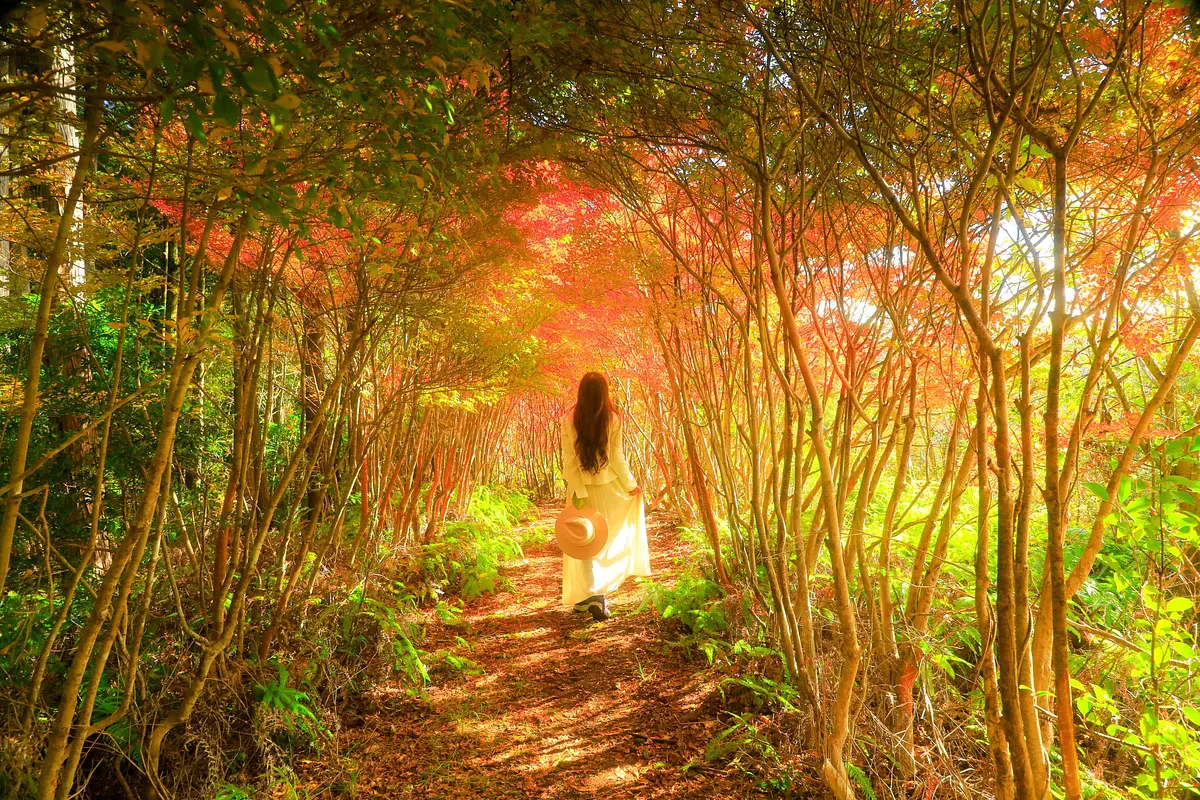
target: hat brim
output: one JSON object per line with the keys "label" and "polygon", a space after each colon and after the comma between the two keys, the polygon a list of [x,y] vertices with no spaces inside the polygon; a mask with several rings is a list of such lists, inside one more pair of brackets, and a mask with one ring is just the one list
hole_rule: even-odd
{"label": "hat brim", "polygon": [[[555,523],[555,533],[556,539],[564,555],[581,560],[590,559],[599,553],[608,543],[609,531],[607,521],[596,509],[589,507],[581,509],[568,505],[558,516]],[[588,519],[593,526],[594,534],[588,542],[581,544],[574,541],[568,536],[567,523],[580,518]]]}

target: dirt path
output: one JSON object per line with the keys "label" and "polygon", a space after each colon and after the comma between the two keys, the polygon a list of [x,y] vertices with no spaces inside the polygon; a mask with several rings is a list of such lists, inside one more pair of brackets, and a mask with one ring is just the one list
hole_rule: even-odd
{"label": "dirt path", "polygon": [[[737,798],[761,795],[750,779],[735,769],[713,770],[705,766],[704,746],[721,725],[716,716],[716,687],[697,665],[665,640],[671,637],[649,609],[634,614],[645,594],[632,580],[613,599],[613,619],[600,624],[560,606],[561,554],[553,543],[531,549],[525,561],[505,569],[513,590],[483,597],[467,606],[460,626],[431,626],[425,650],[448,650],[477,662],[479,672],[442,678],[429,687],[427,701],[411,697],[399,687],[380,687],[354,714],[341,738],[346,763],[354,764],[353,789],[343,780],[338,788],[359,798],[537,798],[547,800],[577,798]],[[651,520],[652,569],[658,582],[672,582],[690,554],[666,520]]]}

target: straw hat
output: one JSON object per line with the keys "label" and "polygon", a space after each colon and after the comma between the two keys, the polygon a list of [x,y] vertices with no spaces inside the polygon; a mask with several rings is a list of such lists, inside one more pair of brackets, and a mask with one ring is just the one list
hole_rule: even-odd
{"label": "straw hat", "polygon": [[558,516],[555,523],[555,536],[564,554],[577,559],[589,559],[599,553],[606,545],[609,533],[607,521],[596,509],[588,507],[581,509],[568,505]]}

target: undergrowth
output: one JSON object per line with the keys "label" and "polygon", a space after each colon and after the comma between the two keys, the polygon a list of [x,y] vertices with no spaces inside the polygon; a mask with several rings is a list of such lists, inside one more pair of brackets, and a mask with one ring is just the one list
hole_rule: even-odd
{"label": "undergrowth", "polygon": [[469,505],[466,517],[448,524],[441,538],[423,546],[417,555],[413,570],[421,599],[434,602],[446,595],[457,596],[469,601],[509,586],[500,571],[505,563],[523,557],[523,548],[535,535],[526,525],[534,509],[533,503],[520,492],[484,486],[477,489]]}
{"label": "undergrowth", "polygon": [[[785,673],[783,655],[772,646],[768,628],[762,624],[766,612],[752,593],[737,594],[722,587],[706,566],[711,558],[687,564],[672,585],[644,580],[646,597],[639,611],[649,606],[674,637],[668,639],[668,646],[682,648],[687,655],[704,659],[717,686],[711,701],[725,723],[708,741],[701,755],[685,766],[685,771],[716,766],[741,771],[765,793],[782,797],[808,796],[820,764],[811,763],[813,713],[795,683]],[[877,796],[869,774],[854,763],[845,765],[861,797],[873,799]],[[682,528],[681,536],[697,554],[710,552],[701,532]]]}
{"label": "undergrowth", "polygon": [[[343,717],[371,704],[370,690],[388,681],[404,688],[412,702],[420,703],[429,685],[480,673],[483,669],[470,656],[470,642],[460,635],[455,647],[430,651],[424,647],[426,626],[433,619],[450,626],[459,625],[464,605],[484,594],[507,588],[501,571],[506,562],[523,557],[523,546],[545,538],[547,531],[530,526],[535,506],[519,492],[493,487],[477,488],[462,518],[449,523],[436,541],[414,548],[405,559],[389,553],[377,569],[362,572],[353,585],[338,582],[336,570],[316,583],[314,594],[298,607],[277,640],[276,656],[265,664],[245,663],[245,679],[208,692],[186,729],[172,735],[172,748],[164,766],[165,788],[173,797],[239,800],[271,796],[297,797],[294,760],[338,758],[337,740]],[[348,774],[342,782],[351,785],[355,776]],[[136,761],[136,749],[125,752]]]}

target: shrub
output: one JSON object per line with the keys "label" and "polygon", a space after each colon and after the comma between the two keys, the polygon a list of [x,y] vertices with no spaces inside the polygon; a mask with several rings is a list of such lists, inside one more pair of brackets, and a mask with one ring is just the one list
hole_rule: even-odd
{"label": "shrub", "polygon": [[314,748],[329,732],[314,712],[308,694],[289,685],[289,670],[281,662],[277,666],[277,680],[254,686],[263,717],[271,721],[270,728],[284,733],[290,747]]}
{"label": "shrub", "polygon": [[528,530],[518,527],[529,519],[536,506],[520,492],[499,487],[479,486],[476,490],[468,507],[467,518],[447,525],[440,539],[423,546],[417,568],[423,584],[423,599],[433,601],[445,594],[457,595],[468,601],[503,588],[507,585],[499,571],[506,562],[524,557],[522,546],[529,539]]}
{"label": "shrub", "polygon": [[719,636],[729,630],[729,621],[722,602],[725,595],[720,586],[705,575],[692,570],[681,574],[672,588],[648,581],[648,600],[663,619],[678,619],[689,634],[702,637]]}

